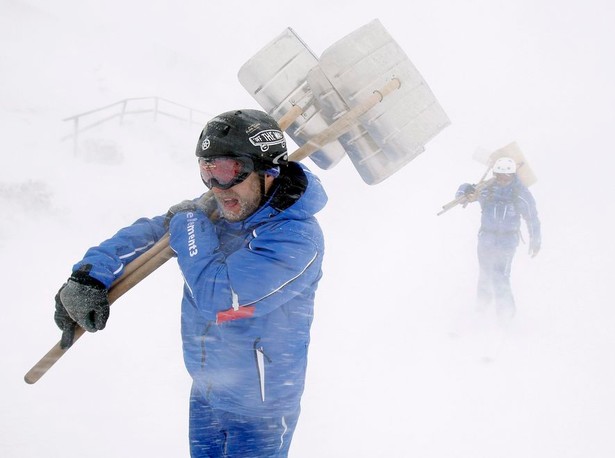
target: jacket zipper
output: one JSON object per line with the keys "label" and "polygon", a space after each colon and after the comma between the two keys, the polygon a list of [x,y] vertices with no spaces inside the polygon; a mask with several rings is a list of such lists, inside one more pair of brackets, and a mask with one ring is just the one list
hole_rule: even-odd
{"label": "jacket zipper", "polygon": [[259,345],[261,339],[260,337],[255,340],[254,345],[257,369],[259,380],[261,399],[264,404],[265,400],[265,359],[269,364],[272,360],[264,353],[264,347]]}
{"label": "jacket zipper", "polygon": [[206,337],[210,328],[212,324],[208,323],[205,327],[205,328],[201,337],[201,368],[203,369],[205,365],[206,355],[206,344],[205,346]]}

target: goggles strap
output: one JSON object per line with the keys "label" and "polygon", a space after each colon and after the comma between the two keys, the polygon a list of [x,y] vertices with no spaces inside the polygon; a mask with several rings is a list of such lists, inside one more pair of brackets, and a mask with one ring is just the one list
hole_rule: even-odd
{"label": "goggles strap", "polygon": [[278,166],[267,169],[267,170],[264,171],[264,173],[276,178],[280,175],[280,167]]}

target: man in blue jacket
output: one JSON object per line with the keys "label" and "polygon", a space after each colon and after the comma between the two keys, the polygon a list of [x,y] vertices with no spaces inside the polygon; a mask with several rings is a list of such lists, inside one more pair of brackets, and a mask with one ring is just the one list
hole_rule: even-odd
{"label": "man in blue jacket", "polygon": [[223,113],[210,120],[201,133],[196,151],[202,179],[214,198],[201,198],[176,204],[163,216],[140,219],[101,244],[88,250],[56,297],[55,321],[63,331],[62,346],[71,346],[76,324],[93,333],[104,328],[109,314],[107,291],[129,263],[169,231],[170,242],[185,281],[182,305],[182,333],[185,364],[193,380],[190,401],[190,448],[192,457],[286,457],[298,417],[305,378],[315,292],[320,278],[324,247],[323,235],[314,214],[324,207],[327,197],[318,179],[302,164],[289,161],[284,135],[273,118],[259,110],[242,110]]}
{"label": "man in blue jacket", "polygon": [[538,254],[541,244],[540,222],[537,215],[535,200],[529,190],[521,182],[516,174],[516,163],[512,158],[502,157],[495,162],[493,168],[494,182],[477,192],[474,186],[466,183],[461,185],[456,194],[456,198],[466,196],[469,202],[478,201],[481,206],[481,224],[478,236],[478,256],[480,271],[477,292],[478,309],[484,309],[494,300],[498,317],[505,322],[514,316],[515,304],[510,283],[511,264],[520,239],[520,220],[522,216],[526,222],[529,235],[529,254],[533,257]]}

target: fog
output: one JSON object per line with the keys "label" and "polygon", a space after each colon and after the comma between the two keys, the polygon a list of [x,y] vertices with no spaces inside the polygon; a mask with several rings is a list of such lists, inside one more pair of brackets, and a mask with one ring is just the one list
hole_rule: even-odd
{"label": "fog", "polygon": [[[259,107],[237,80],[238,68],[287,27],[292,27],[316,54],[377,17],[424,77],[452,122],[426,146],[426,151],[381,184],[365,185],[347,158],[332,170],[319,170],[309,159],[304,162],[321,178],[330,200],[318,217],[326,237],[324,275],[317,292],[306,385],[299,422],[291,448],[291,457],[512,457],[614,457],[615,379],[612,292],[615,224],[610,216],[614,195],[611,128],[615,118],[614,5],[607,1],[480,1],[422,0],[406,4],[389,1],[229,4],[200,1],[0,0],[0,120],[2,141],[0,176],[2,283],[0,402],[0,455],[4,457],[188,457],[187,421],[190,380],[183,366],[179,325],[182,278],[172,259],[113,305],[106,330],[85,336],[35,385],[24,384],[23,375],[58,341],[60,334],[53,321],[54,296],[84,251],[140,217],[162,214],[173,204],[203,192],[193,153],[201,126],[143,113],[100,124],[81,135],[75,151],[69,117],[134,97],[161,97],[194,109],[206,119],[226,110]],[[539,179],[531,188],[543,227],[543,249],[534,259],[522,243],[513,262],[512,285],[519,311],[494,361],[483,361],[490,321],[463,326],[473,307],[478,268],[475,250],[480,211],[476,205],[436,215],[462,182],[476,182],[486,170],[472,156],[478,149],[495,150],[515,140]]]}

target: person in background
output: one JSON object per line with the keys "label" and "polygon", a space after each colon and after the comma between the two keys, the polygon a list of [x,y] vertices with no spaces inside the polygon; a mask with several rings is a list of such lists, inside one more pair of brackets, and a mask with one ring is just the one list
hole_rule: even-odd
{"label": "person in background", "polygon": [[97,246],[90,248],[73,267],[72,274],[56,295],[55,321],[62,331],[61,346],[71,346],[77,324],[91,332],[104,329],[109,315],[108,290],[129,263],[168,232],[184,281],[181,318],[184,361],[193,382],[190,397],[189,434],[191,457],[286,457],[300,412],[300,401],[304,387],[315,294],[320,278],[324,251],[323,233],[314,215],[326,205],[327,197],[319,180],[304,165],[289,161],[284,134],[274,119],[264,112],[246,109],[222,113],[209,121],[201,133],[196,150],[202,181],[212,191],[201,198],[182,202],[170,208],[165,215],[140,219]]}
{"label": "person in background", "polygon": [[477,191],[474,185],[464,183],[457,189],[456,198],[465,196],[468,202],[479,201],[481,208],[481,222],[478,238],[477,254],[480,268],[477,292],[477,304],[479,310],[484,310],[494,301],[498,317],[506,323],[515,315],[516,307],[510,283],[511,264],[520,240],[520,220],[522,216],[527,224],[529,236],[529,254],[533,257],[537,255],[541,246],[541,228],[537,213],[535,200],[528,188],[522,184],[517,175],[517,166],[514,160],[508,157],[501,157],[495,162],[492,170],[494,178],[490,184]]}

